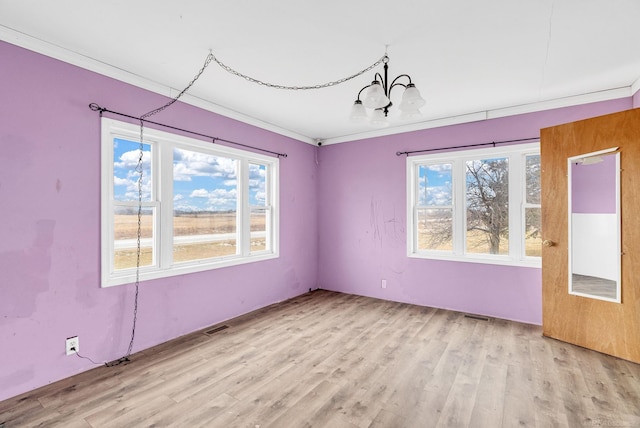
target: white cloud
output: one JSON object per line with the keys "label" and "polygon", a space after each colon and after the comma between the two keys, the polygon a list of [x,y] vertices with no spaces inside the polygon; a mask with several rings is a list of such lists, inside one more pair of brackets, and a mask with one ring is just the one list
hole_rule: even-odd
{"label": "white cloud", "polygon": [[436,172],[441,173],[447,171],[451,171],[452,165],[448,163],[443,163],[445,164],[430,164],[425,166],[427,170]]}
{"label": "white cloud", "polygon": [[179,181],[191,181],[191,177],[195,176],[206,177],[221,177],[227,179],[236,179],[237,161],[232,159],[212,155],[208,154],[180,149],[174,149],[174,180]]}
{"label": "white cloud", "polygon": [[[117,161],[114,161],[114,169],[122,168],[134,170],[138,164],[140,154],[139,150],[131,150],[133,151],[124,152]],[[144,170],[148,170],[150,163],[150,151],[146,150],[143,152],[143,156],[142,160]]]}
{"label": "white cloud", "polygon": [[265,204],[264,203],[266,199],[266,192],[262,191],[258,191],[260,192],[256,192],[254,196],[255,196],[256,201],[261,204]]}
{"label": "white cloud", "polygon": [[[139,190],[138,188],[139,174],[134,171],[133,172],[129,172],[125,178],[114,175],[114,195],[117,200],[139,200]],[[143,200],[149,200],[151,193],[151,177],[147,174],[143,174],[141,190]],[[120,190],[119,187],[124,187],[124,190]]]}
{"label": "white cloud", "polygon": [[422,191],[419,196],[419,203],[422,205],[437,206],[450,205],[452,204],[451,195],[451,189],[450,184],[446,184],[442,186],[431,186],[426,188],[426,194]]}
{"label": "white cloud", "polygon": [[182,203],[178,204],[174,204],[174,211],[190,212],[194,212],[201,211],[202,207],[197,206],[186,203]]}
{"label": "white cloud", "polygon": [[214,190],[210,192],[210,196],[219,197],[230,197],[235,198],[237,194],[237,193],[236,189],[229,189],[231,190],[223,189],[214,189]]}
{"label": "white cloud", "polygon": [[266,167],[263,165],[254,164],[250,164],[249,167],[249,175],[251,179],[264,179],[266,176]]}
{"label": "white cloud", "polygon": [[198,209],[204,209],[213,211],[228,210],[236,209],[237,193],[236,189],[226,189],[218,188],[210,191],[205,189],[197,189],[191,192],[190,197],[193,198],[202,198],[206,199],[205,205]]}
{"label": "white cloud", "polygon": [[428,189],[428,199],[429,205],[449,205],[452,203],[451,198],[451,192],[450,188],[443,186],[442,187],[432,188]]}
{"label": "white cloud", "polygon": [[130,184],[131,182],[131,180],[125,178],[117,177],[119,176],[114,176],[114,185],[117,186],[126,186]]}
{"label": "white cloud", "polygon": [[189,196],[191,197],[200,198],[208,198],[209,196],[209,192],[205,189],[194,189]]}

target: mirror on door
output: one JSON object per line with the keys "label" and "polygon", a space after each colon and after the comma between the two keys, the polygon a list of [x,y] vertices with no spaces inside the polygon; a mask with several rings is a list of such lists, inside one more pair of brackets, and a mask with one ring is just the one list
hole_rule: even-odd
{"label": "mirror on door", "polygon": [[621,299],[621,252],[620,229],[620,153],[616,152],[617,147],[605,150],[568,158],[569,181],[569,294],[620,303]]}

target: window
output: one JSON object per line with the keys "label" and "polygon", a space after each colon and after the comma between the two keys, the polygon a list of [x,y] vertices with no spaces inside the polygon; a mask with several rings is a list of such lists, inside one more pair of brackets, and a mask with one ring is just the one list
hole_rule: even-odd
{"label": "window", "polygon": [[[146,280],[269,259],[278,257],[278,212],[277,208],[278,182],[278,159],[209,143],[148,128],[144,128],[144,140],[141,148],[139,126],[103,117],[102,122],[102,286],[109,286],[133,282],[136,276],[138,233],[138,209],[140,204],[140,280]],[[139,159],[143,176],[140,181]]]}
{"label": "window", "polygon": [[408,219],[408,256],[413,257],[530,266],[539,266],[541,253],[540,216],[540,166],[539,143],[494,148],[407,157]]}
{"label": "window", "polygon": [[540,154],[529,154],[525,156],[525,198],[523,202],[524,210],[525,252],[525,256],[541,257],[542,244],[541,227],[541,207],[540,202],[541,198],[540,193],[541,188],[540,183]]}

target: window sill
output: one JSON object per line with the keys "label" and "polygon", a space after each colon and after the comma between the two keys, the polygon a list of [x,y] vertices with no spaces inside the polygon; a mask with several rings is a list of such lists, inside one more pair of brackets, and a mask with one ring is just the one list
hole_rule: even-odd
{"label": "window sill", "polygon": [[[240,265],[280,258],[278,253],[262,253],[249,257],[230,257],[213,261],[209,260],[204,260],[181,264],[177,264],[168,269],[161,270],[156,268],[146,267],[140,269],[140,282],[170,277]],[[136,279],[136,270],[134,268],[121,271],[116,274],[112,274],[105,278],[102,278],[102,288],[134,283]]]}
{"label": "window sill", "polygon": [[541,268],[541,259],[537,258],[515,259],[508,256],[462,255],[457,255],[448,253],[428,252],[420,252],[418,253],[409,253],[407,257],[420,259],[435,260],[471,263],[523,267],[534,268]]}

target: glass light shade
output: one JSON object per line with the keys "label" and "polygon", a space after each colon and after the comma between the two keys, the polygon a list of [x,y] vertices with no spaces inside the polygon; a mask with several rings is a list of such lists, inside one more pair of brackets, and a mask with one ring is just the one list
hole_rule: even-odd
{"label": "glass light shade", "polygon": [[426,101],[421,97],[420,93],[414,84],[409,83],[407,86],[403,94],[401,102],[398,108],[402,111],[407,111],[416,110],[425,105]]}
{"label": "glass light shade", "polygon": [[390,101],[385,94],[381,84],[377,80],[372,82],[368,89],[366,90],[362,101],[365,107],[372,109],[376,109],[384,107],[388,105]]}
{"label": "glass light shade", "polygon": [[388,127],[390,123],[389,122],[382,109],[375,109],[372,114],[370,120],[370,124],[375,127],[380,128]]}
{"label": "glass light shade", "polygon": [[356,100],[353,105],[351,110],[350,119],[353,122],[362,122],[367,120],[368,116],[364,106],[361,100]]}

